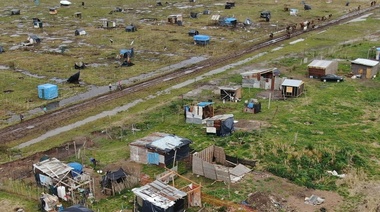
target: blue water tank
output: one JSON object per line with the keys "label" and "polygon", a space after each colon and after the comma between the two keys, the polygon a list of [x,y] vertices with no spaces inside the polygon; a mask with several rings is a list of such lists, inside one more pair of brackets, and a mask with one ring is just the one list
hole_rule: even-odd
{"label": "blue water tank", "polygon": [[43,85],[38,85],[38,97],[42,99],[47,99],[45,100],[53,99],[58,97],[58,86],[53,84],[41,84]]}
{"label": "blue water tank", "polygon": [[204,45],[209,44],[210,38],[210,36],[204,35],[195,35],[194,37],[193,35],[194,41],[197,45],[198,44]]}

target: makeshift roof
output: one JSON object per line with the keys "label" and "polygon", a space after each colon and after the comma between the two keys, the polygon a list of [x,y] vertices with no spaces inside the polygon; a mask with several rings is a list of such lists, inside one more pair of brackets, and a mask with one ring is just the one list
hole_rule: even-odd
{"label": "makeshift roof", "polygon": [[39,40],[39,37],[36,35],[29,35],[30,38],[35,40]]}
{"label": "makeshift roof", "polygon": [[107,173],[106,175],[107,179],[112,180],[110,181],[115,181],[122,178],[126,177],[127,173],[121,168],[119,168],[119,170],[112,172]]}
{"label": "makeshift roof", "polygon": [[283,86],[298,87],[303,84],[303,81],[302,80],[286,79],[285,79],[281,85]]}
{"label": "makeshift roof", "polygon": [[220,115],[217,115],[210,118],[207,118],[207,120],[225,120],[229,118],[234,117],[234,115],[232,114],[224,114]]}
{"label": "makeshift roof", "polygon": [[327,60],[314,60],[307,66],[310,67],[325,68],[326,68],[335,61]]}
{"label": "makeshift roof", "polygon": [[183,15],[181,14],[174,14],[172,15],[167,16],[169,17],[181,17]]}
{"label": "makeshift roof", "polygon": [[257,70],[254,70],[241,73],[242,76],[247,75],[255,74],[258,73],[262,73],[260,74],[271,72],[275,70],[272,69],[261,69]]}
{"label": "makeshift roof", "polygon": [[210,105],[211,105],[215,102],[200,102],[196,104],[198,105],[196,106],[204,107]]}
{"label": "makeshift roof", "polygon": [[146,201],[148,201],[154,205],[164,209],[167,209],[174,205],[176,200],[181,199],[187,196],[187,193],[184,192],[162,182],[158,180],[156,180],[151,183],[145,185],[139,188],[133,188],[132,191],[135,195],[140,197],[141,198]]}
{"label": "makeshift roof", "polygon": [[137,140],[131,143],[130,145],[147,147],[150,148],[158,149],[166,152],[190,143],[191,143],[191,141],[185,138],[178,137],[178,136],[165,133],[156,132]]}
{"label": "makeshift roof", "polygon": [[66,164],[62,162],[55,158],[52,158],[33,164],[33,168],[36,169],[40,170],[42,172],[52,178],[60,178],[60,176],[65,175],[70,172],[73,168]]}
{"label": "makeshift roof", "polygon": [[181,147],[190,143],[191,143],[191,141],[187,139],[179,137],[175,135],[167,135],[154,141],[146,145],[149,148],[157,149],[166,152],[170,152],[170,151]]}
{"label": "makeshift roof", "polygon": [[242,87],[240,86],[230,86],[226,87],[219,87],[220,90],[233,90],[233,91],[238,89]]}
{"label": "makeshift roof", "polygon": [[380,62],[378,61],[372,60],[360,58],[357,59],[353,61],[350,62],[352,63],[361,65],[370,66],[374,66],[378,64]]}

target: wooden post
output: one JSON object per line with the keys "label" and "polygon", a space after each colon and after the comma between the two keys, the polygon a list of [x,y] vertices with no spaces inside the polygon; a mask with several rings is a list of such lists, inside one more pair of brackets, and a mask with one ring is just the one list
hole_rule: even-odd
{"label": "wooden post", "polygon": [[271,93],[269,93],[269,99],[268,106],[268,110],[270,108],[271,98]]}
{"label": "wooden post", "polygon": [[95,181],[93,177],[92,180],[93,185],[92,188],[93,186],[92,190],[93,196],[95,200]]}
{"label": "wooden post", "polygon": [[75,154],[78,160],[77,153],[76,142],[74,140],[73,143]]}

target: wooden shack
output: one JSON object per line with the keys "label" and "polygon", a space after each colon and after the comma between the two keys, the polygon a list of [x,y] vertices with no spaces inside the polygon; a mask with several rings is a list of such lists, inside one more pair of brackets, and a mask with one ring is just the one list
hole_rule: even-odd
{"label": "wooden shack", "polygon": [[351,62],[351,70],[354,75],[360,75],[360,78],[364,78],[369,79],[374,78],[377,74],[379,67],[379,61],[366,59],[359,58]]}
{"label": "wooden shack", "polygon": [[217,115],[206,119],[206,133],[209,134],[215,134],[218,136],[226,136],[231,135],[234,131],[234,118],[233,114],[224,114],[220,115]]}
{"label": "wooden shack", "polygon": [[133,161],[144,164],[151,164],[167,166],[172,165],[176,161],[181,160],[189,156],[190,146],[191,140],[174,135],[163,133],[156,132],[149,135],[145,137],[130,143],[130,159]]}
{"label": "wooden shack", "polygon": [[192,172],[197,175],[203,176],[210,179],[218,181],[222,181],[226,183],[234,183],[238,181],[243,178],[245,174],[249,173],[252,170],[241,164],[237,164],[227,160],[227,156],[223,148],[213,145],[206,148],[199,152],[194,152],[192,159]]}
{"label": "wooden shack", "polygon": [[177,22],[181,22],[182,24],[183,18],[181,14],[177,14],[175,15],[170,15],[167,17],[168,21],[168,23],[177,24],[179,23]]}
{"label": "wooden shack", "polygon": [[195,105],[191,105],[187,106],[184,107],[186,119],[186,123],[197,124],[202,124],[202,121],[207,118],[210,118],[214,116],[214,111],[213,102],[200,102]]}
{"label": "wooden shack", "polygon": [[302,80],[286,79],[285,79],[281,85],[282,87],[282,95],[285,97],[297,97],[303,94],[304,90],[304,83]]}
{"label": "wooden shack", "polygon": [[220,96],[221,100],[228,101],[239,101],[242,97],[242,91],[241,86],[230,86],[228,87],[220,87]]}
{"label": "wooden shack", "polygon": [[160,180],[156,180],[139,188],[133,188],[132,191],[135,196],[134,207],[133,212],[159,211],[172,211],[179,212],[186,211],[187,208],[193,204],[195,206],[201,206],[201,193],[200,186],[196,184],[191,184],[182,189],[181,190],[167,184]]}
{"label": "wooden shack", "polygon": [[334,74],[337,72],[338,68],[338,63],[337,61],[329,60],[313,60],[308,66],[308,76],[311,78],[319,78],[325,75],[330,74]]}
{"label": "wooden shack", "polygon": [[242,87],[255,88],[259,88],[267,90],[280,90],[281,88],[281,84],[283,80],[280,76],[280,71],[276,68],[272,69],[262,69],[249,71],[241,73],[242,79]]}
{"label": "wooden shack", "polygon": [[20,15],[20,9],[12,9],[11,11],[11,15]]}
{"label": "wooden shack", "polygon": [[55,158],[50,158],[33,164],[33,172],[35,176],[36,183],[41,186],[45,186],[47,188],[55,188],[57,192],[57,196],[61,199],[65,201],[69,201],[77,204],[83,196],[82,190],[87,189],[91,192],[93,192],[93,188],[92,184],[93,180],[89,174],[83,173],[78,173],[77,169],[72,167],[68,164],[62,162]]}

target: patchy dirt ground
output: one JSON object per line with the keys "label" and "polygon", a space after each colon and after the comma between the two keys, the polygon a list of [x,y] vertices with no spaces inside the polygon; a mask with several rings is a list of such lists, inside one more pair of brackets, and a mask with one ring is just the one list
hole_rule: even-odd
{"label": "patchy dirt ground", "polygon": [[[230,187],[236,191],[244,190],[248,194],[244,202],[257,211],[272,212],[282,211],[301,212],[330,211],[341,211],[342,204],[348,206],[341,196],[334,192],[310,189],[296,185],[285,179],[278,177],[266,172],[253,171],[245,176],[241,181]],[[38,153],[29,157],[5,164],[0,164],[0,180],[5,179],[21,179],[25,182],[34,183],[34,178],[32,174],[32,164],[39,161],[42,156],[47,155],[63,160],[73,156],[74,152],[73,146],[68,147],[67,144],[42,153]],[[358,181],[358,183],[351,183],[352,187],[350,190],[351,195],[364,195],[364,198],[359,202],[352,204],[352,211],[380,211],[379,196],[380,183],[376,182],[368,182]],[[103,173],[108,170],[115,171],[122,167],[127,173],[132,173],[137,176],[143,176],[142,170],[140,165],[125,159],[112,164],[109,164],[103,167]],[[109,196],[102,193],[99,183],[103,174],[96,173],[91,167],[85,167],[84,171],[94,177],[96,187],[95,192],[96,199],[102,199]],[[319,205],[310,205],[305,203],[305,198],[315,195],[324,199],[323,203]],[[77,147],[85,145],[88,147],[93,147],[94,143],[87,138],[83,137],[74,139]],[[239,124],[246,125],[251,129],[255,129],[267,124],[251,120],[246,120]],[[0,204],[4,207],[9,206],[9,211],[13,211],[17,207],[8,201],[0,200]],[[343,179],[341,184],[349,184],[352,178]],[[72,146],[73,141],[69,142]]]}
{"label": "patchy dirt ground", "polygon": [[[298,186],[285,179],[277,177],[269,173],[253,171],[244,177],[244,180],[238,185],[238,187],[246,185],[249,181],[251,187],[255,186],[256,188],[247,198],[246,202],[255,209],[259,211],[292,211],[303,212],[326,211],[334,211],[340,208],[341,203],[343,202],[343,198],[335,192],[316,190]],[[324,199],[325,201],[319,205],[310,205],[305,203],[305,198],[310,196],[315,195]]]}
{"label": "patchy dirt ground", "polygon": [[234,124],[235,130],[241,131],[245,131],[260,130],[260,129],[269,127],[270,124],[266,122],[262,121],[254,120],[238,120],[238,122]]}

